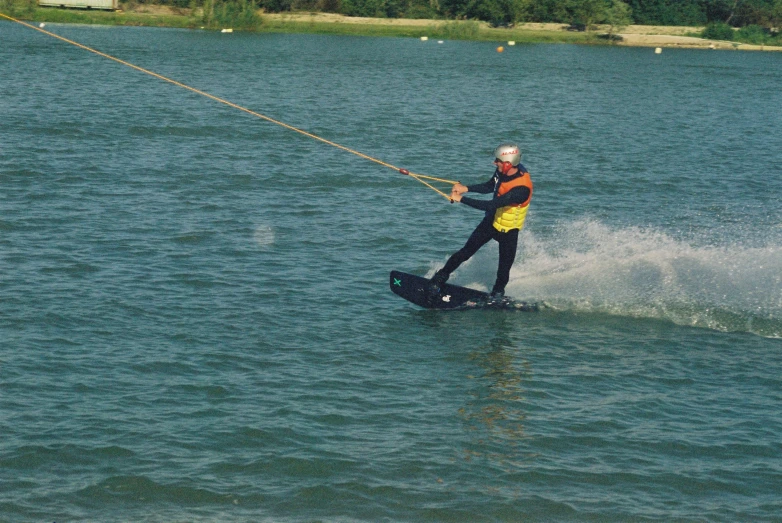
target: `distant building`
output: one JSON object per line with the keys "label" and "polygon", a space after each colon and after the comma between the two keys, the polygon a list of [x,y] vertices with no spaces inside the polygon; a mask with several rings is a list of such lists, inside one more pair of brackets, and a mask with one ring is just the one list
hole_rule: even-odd
{"label": "distant building", "polygon": [[112,10],[118,10],[118,0],[38,0],[38,5],[41,6],[52,7],[89,9]]}

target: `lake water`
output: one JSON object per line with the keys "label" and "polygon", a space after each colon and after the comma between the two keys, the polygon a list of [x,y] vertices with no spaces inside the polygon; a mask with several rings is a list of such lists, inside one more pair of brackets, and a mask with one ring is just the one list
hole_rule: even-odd
{"label": "lake water", "polygon": [[[48,30],[411,171],[474,184],[492,175],[492,148],[505,140],[519,141],[536,189],[506,293],[519,299],[542,300],[551,306],[540,313],[423,311],[395,297],[387,287],[391,268],[430,276],[463,243],[483,214],[464,205],[453,205],[423,185],[383,167],[16,24],[0,22],[0,522],[77,521],[223,522],[258,521],[780,521],[782,507],[782,54],[584,46],[532,45],[495,50],[497,44],[299,35],[229,34],[199,31],[47,25]],[[452,276],[452,282],[485,290],[493,283],[497,244],[490,244]]]}

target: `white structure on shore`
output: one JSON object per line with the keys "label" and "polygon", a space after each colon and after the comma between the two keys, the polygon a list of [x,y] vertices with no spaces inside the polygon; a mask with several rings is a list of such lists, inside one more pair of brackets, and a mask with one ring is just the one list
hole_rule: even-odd
{"label": "white structure on shore", "polygon": [[76,8],[87,9],[116,10],[118,9],[118,0],[38,0],[38,5],[46,7]]}

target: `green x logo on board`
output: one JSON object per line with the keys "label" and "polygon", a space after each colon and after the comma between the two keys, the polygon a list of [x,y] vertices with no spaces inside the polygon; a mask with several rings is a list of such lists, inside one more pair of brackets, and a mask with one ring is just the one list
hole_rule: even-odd
{"label": "green x logo on board", "polygon": [[401,288],[401,279],[395,278],[394,279],[394,285],[396,286],[400,286]]}

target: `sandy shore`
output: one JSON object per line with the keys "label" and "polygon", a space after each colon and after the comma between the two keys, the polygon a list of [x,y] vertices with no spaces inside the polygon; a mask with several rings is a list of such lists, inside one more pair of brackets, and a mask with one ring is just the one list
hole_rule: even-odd
{"label": "sandy shore", "polygon": [[711,40],[701,38],[679,35],[634,33],[624,32],[621,35],[623,39],[618,45],[669,48],[691,48],[714,49],[744,50],[765,51],[782,51],[782,47],[776,46],[763,46],[725,41]]}
{"label": "sandy shore", "polygon": [[[700,33],[704,27],[658,26],[648,26],[632,25],[623,29],[620,34],[623,40],[617,44],[628,46],[682,48],[782,51],[782,47],[742,44],[726,41],[709,40],[686,35]],[[328,13],[264,13],[264,17],[282,21],[377,25],[424,27],[432,26],[444,22],[436,20],[348,17],[343,15]],[[535,31],[567,31],[567,25],[548,23],[528,23],[516,25],[516,29]],[[608,26],[598,26],[598,31],[607,32]],[[488,28],[488,23],[480,23]]]}

